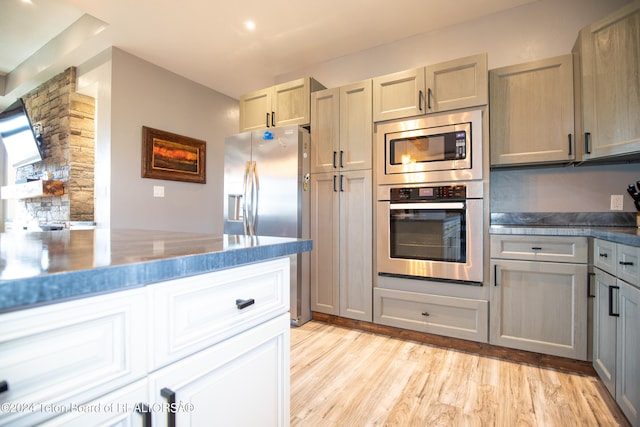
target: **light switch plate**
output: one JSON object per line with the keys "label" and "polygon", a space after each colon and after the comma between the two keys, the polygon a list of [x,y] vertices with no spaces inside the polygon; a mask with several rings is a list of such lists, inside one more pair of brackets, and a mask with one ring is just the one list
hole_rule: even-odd
{"label": "light switch plate", "polygon": [[611,195],[610,209],[616,211],[622,211],[623,209],[623,195]]}
{"label": "light switch plate", "polygon": [[153,196],[156,197],[164,197],[164,186],[153,186]]}

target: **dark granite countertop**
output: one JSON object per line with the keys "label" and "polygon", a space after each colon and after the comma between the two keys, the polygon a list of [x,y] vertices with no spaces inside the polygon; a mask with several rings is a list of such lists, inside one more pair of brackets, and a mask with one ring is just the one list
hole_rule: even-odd
{"label": "dark granite countertop", "polygon": [[172,279],[229,268],[311,250],[312,244],[311,240],[260,236],[256,237],[142,230],[120,230],[97,229],[93,230],[70,230],[35,232],[20,231],[0,233],[0,313],[38,305],[132,288]]}
{"label": "dark granite countertop", "polygon": [[537,235],[554,236],[577,236],[592,237],[633,246],[640,246],[640,229],[635,226],[635,213],[631,212],[617,213],[597,213],[492,213],[489,234]]}

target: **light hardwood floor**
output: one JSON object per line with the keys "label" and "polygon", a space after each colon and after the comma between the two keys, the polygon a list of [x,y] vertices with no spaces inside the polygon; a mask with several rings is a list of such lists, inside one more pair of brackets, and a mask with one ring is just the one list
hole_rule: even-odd
{"label": "light hardwood floor", "polygon": [[347,426],[351,427],[370,426],[608,426],[628,425],[599,380],[591,376],[573,374],[461,352],[312,321],[291,330],[291,425],[307,427]]}

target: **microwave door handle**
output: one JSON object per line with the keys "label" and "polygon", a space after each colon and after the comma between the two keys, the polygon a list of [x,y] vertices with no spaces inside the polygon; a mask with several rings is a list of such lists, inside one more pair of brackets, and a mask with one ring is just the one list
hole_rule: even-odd
{"label": "microwave door handle", "polygon": [[406,209],[415,210],[419,209],[426,210],[432,210],[455,209],[464,209],[465,205],[463,202],[448,202],[444,203],[392,203],[388,206],[390,210],[408,210]]}

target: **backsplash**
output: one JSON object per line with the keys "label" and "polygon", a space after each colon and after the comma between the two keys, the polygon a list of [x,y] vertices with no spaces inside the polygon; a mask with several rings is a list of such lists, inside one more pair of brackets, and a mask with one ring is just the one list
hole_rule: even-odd
{"label": "backsplash", "polygon": [[64,194],[60,196],[32,198],[17,201],[13,220],[14,224],[45,223],[67,223],[71,221],[94,221],[94,166],[95,162],[94,145],[94,129],[95,99],[76,93],[76,67],[71,67],[22,97],[33,124],[38,123],[42,125],[44,160],[34,164],[18,168],[16,172],[16,180],[37,177],[47,176],[64,182]]}
{"label": "backsplash", "polygon": [[636,227],[636,213],[632,212],[492,212],[490,218],[491,225],[511,225],[534,226],[570,226],[607,227]]}

